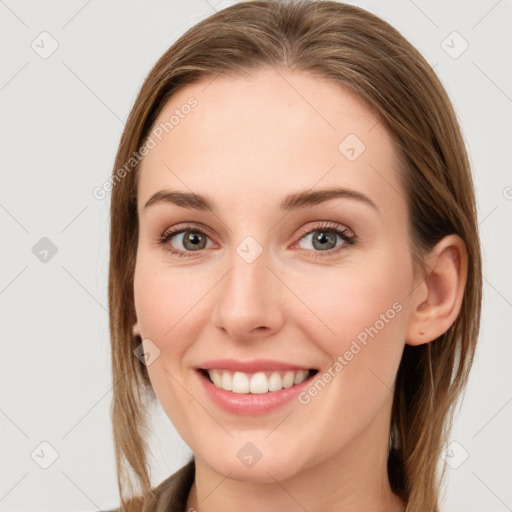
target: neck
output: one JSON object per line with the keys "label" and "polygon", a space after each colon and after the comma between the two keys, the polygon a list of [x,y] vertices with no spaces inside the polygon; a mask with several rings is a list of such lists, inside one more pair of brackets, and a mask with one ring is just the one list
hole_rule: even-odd
{"label": "neck", "polygon": [[351,511],[366,512],[403,512],[406,508],[404,502],[391,491],[387,471],[387,464],[389,429],[389,407],[384,407],[372,423],[354,439],[349,442],[340,450],[286,479],[269,483],[260,483],[234,480],[215,472],[200,457],[195,456],[195,481],[188,498],[186,511],[211,512],[221,510],[227,512],[243,510],[249,512],[281,512],[285,509],[289,512],[318,512],[327,510],[339,512]]}

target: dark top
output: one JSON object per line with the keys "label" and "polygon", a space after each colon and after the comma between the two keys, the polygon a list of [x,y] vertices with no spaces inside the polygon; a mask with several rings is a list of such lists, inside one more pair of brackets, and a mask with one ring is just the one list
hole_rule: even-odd
{"label": "dark top", "polygon": [[194,458],[192,460],[161,483],[156,490],[158,497],[158,502],[153,512],[186,512],[185,510],[190,490],[194,481],[195,473],[195,469]]}
{"label": "dark top", "polygon": [[[188,463],[162,482],[153,490],[158,499],[152,512],[186,512],[186,506],[191,487],[194,481],[195,473],[195,466],[193,457]],[[143,507],[140,499],[135,498],[129,502],[128,509],[132,512],[141,511]],[[118,509],[107,512],[118,512]]]}

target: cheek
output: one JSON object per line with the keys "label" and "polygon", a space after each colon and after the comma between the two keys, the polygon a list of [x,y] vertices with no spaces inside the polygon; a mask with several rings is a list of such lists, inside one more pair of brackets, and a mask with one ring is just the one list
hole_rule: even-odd
{"label": "cheek", "polygon": [[159,402],[175,426],[181,431],[186,431],[186,419],[181,411],[186,411],[192,405],[187,403],[189,398],[180,385],[183,379],[180,369],[187,346],[190,329],[189,315],[193,304],[197,303],[200,290],[191,286],[185,286],[178,274],[172,269],[164,269],[161,264],[143,255],[138,256],[134,279],[134,296],[136,312],[143,340],[149,339],[159,349],[159,354],[147,368],[152,387]]}
{"label": "cheek", "polygon": [[[331,334],[330,338],[341,340],[352,339],[365,329],[377,323],[378,329],[382,330],[381,314],[385,316],[384,321],[393,320],[393,324],[397,323],[395,319],[398,307],[396,303],[400,304],[403,309],[408,290],[407,268],[402,266],[403,272],[399,270],[401,266],[397,259],[397,265],[389,264],[381,260],[379,265],[376,264],[338,269],[307,279],[309,283],[315,282],[314,288],[309,284],[303,294],[307,299],[308,305],[313,314],[321,320],[326,328]],[[390,323],[385,321],[386,327]]]}
{"label": "cheek", "polygon": [[[165,264],[163,259],[143,252],[138,256],[134,278],[134,298],[137,317],[143,339],[149,339],[159,349],[159,355],[147,369],[154,391],[166,411],[175,411],[184,410],[184,404],[189,396],[182,392],[183,378],[190,363],[187,357],[190,345],[201,336],[202,323],[196,319],[206,317],[208,301],[204,299],[207,292],[215,283],[214,277],[198,267],[196,273],[179,268],[173,268]],[[173,414],[172,420],[180,421]]]}
{"label": "cheek", "polygon": [[380,253],[379,261],[363,266],[352,266],[341,269],[315,279],[315,288],[309,288],[308,303],[315,314],[314,324],[318,329],[312,330],[310,317],[301,326],[329,357],[332,364],[338,361],[343,367],[338,364],[336,375],[343,375],[339,382],[344,381],[343,388],[353,390],[356,396],[361,397],[364,392],[384,384],[384,389],[392,387],[403,349],[406,324],[406,302],[409,289],[408,259],[398,253],[389,258]]}
{"label": "cheek", "polygon": [[177,370],[186,347],[179,341],[187,339],[177,335],[182,324],[187,322],[180,322],[181,317],[186,319],[187,289],[177,285],[170,272],[164,272],[151,262],[142,257],[137,260],[134,278],[134,303],[142,339],[151,341],[144,341],[144,350],[158,354],[146,368],[154,391],[160,403],[168,402],[165,410],[176,410],[175,397],[179,396],[176,381],[171,377],[178,374]]}
{"label": "cheek", "polygon": [[[179,345],[179,337],[175,333],[188,323],[192,315],[197,314],[196,309],[210,284],[211,276],[203,275],[194,277],[182,269],[169,267],[162,263],[161,259],[142,256],[137,262],[134,279],[134,299],[137,316],[143,337],[153,339],[160,344],[165,343],[165,340],[173,339],[173,346]],[[183,279],[186,274],[188,279]]]}

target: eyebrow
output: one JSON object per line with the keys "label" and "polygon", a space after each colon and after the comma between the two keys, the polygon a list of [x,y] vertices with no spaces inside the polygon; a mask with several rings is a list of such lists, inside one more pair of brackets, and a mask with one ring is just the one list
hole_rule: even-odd
{"label": "eyebrow", "polygon": [[[314,191],[308,190],[290,194],[284,198],[280,205],[280,210],[288,212],[294,210],[308,207],[328,201],[337,198],[343,198],[355,200],[361,202],[370,206],[378,212],[378,207],[369,197],[357,191],[343,188],[332,188],[328,189]],[[215,209],[210,198],[194,193],[169,190],[160,190],[152,195],[146,203],[144,209],[158,203],[170,203],[185,208],[215,213]]]}

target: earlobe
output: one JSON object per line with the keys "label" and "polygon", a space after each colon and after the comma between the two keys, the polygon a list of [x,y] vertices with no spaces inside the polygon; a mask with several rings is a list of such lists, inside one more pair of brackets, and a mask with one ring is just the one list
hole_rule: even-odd
{"label": "earlobe", "polygon": [[406,343],[410,345],[420,345],[434,340],[446,332],[454,322],[460,312],[467,276],[467,253],[464,241],[457,235],[446,235],[425,259],[427,271],[422,285],[416,288],[413,301],[413,308],[406,336]]}
{"label": "earlobe", "polygon": [[139,327],[138,321],[134,323],[132,331],[134,337],[138,336],[142,336],[141,335]]}

